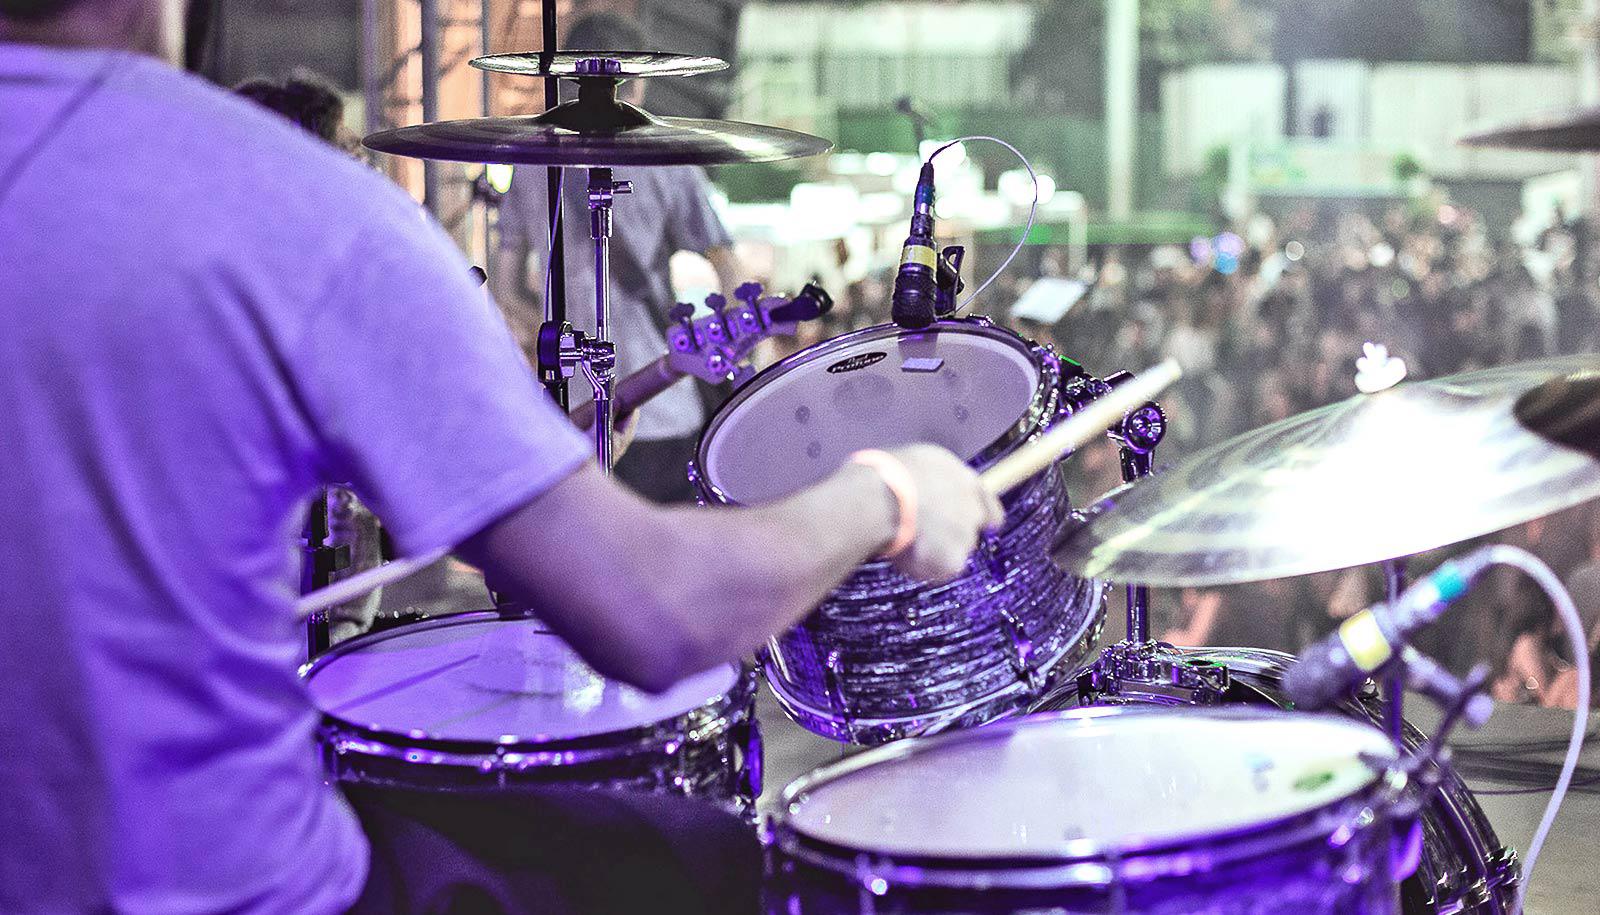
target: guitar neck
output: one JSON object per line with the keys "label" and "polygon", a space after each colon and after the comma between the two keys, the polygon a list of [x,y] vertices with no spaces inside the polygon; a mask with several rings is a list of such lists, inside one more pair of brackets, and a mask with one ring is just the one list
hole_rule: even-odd
{"label": "guitar neck", "polygon": [[[651,399],[663,392],[686,375],[671,366],[667,356],[662,356],[641,369],[617,381],[613,390],[613,414],[619,417],[632,413]],[[595,410],[593,401],[586,401],[571,412],[571,420],[581,428],[589,428],[593,426]]]}

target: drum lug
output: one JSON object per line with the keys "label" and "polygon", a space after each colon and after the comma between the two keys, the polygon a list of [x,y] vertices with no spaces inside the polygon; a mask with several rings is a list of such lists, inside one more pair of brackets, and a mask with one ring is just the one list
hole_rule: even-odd
{"label": "drum lug", "polygon": [[859,915],[876,915],[877,909],[876,900],[888,893],[889,885],[887,879],[876,872],[870,857],[862,853],[855,858],[855,875],[859,890]]}
{"label": "drum lug", "polygon": [[1001,554],[1001,544],[997,535],[991,534],[985,534],[979,538],[979,553],[986,569],[994,583],[999,584],[1004,582],[1006,578],[1006,569],[1004,560]]}
{"label": "drum lug", "polygon": [[730,754],[736,751],[739,755],[739,765],[732,775],[732,783],[729,787],[736,800],[742,804],[746,813],[752,813],[763,788],[763,767],[764,761],[762,736],[758,720],[751,714],[743,720],[734,724],[729,733]]}
{"label": "drum lug", "polygon": [[847,732],[854,738],[855,734],[854,715],[843,690],[842,661],[839,650],[833,649],[828,652],[825,660],[824,673],[825,686],[829,702],[833,711],[842,721]]}
{"label": "drum lug", "polygon": [[1035,647],[1031,639],[1027,637],[1022,625],[1008,609],[1001,609],[1000,614],[1001,628],[1005,637],[1001,647],[1006,651],[1010,663],[1019,680],[1025,684],[1029,693],[1036,695],[1042,687],[1040,673],[1032,666]]}

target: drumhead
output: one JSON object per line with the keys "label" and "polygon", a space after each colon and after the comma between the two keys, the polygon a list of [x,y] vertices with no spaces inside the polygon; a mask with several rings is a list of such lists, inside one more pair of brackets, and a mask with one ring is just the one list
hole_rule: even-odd
{"label": "drumhead", "polygon": [[908,331],[889,324],[848,334],[794,354],[745,385],[712,419],[701,441],[698,464],[705,481],[729,501],[748,504],[777,499],[816,483],[834,471],[855,451],[931,441],[970,461],[1001,439],[1027,415],[1038,391],[1041,374],[1035,357],[1024,341],[1005,330],[977,323],[943,323],[924,331]]}
{"label": "drumhead", "polygon": [[786,791],[785,819],[797,833],[835,845],[878,853],[937,858],[1010,858],[1075,857],[1109,851],[1155,848],[1268,823],[1324,808],[1370,787],[1378,775],[1359,758],[1362,752],[1392,759],[1393,747],[1378,729],[1345,719],[1259,710],[1176,711],[1093,709],[1018,719],[944,737],[883,747],[808,777]]}
{"label": "drumhead", "polygon": [[687,679],[655,696],[595,673],[566,643],[532,619],[505,619],[494,613],[472,614],[432,623],[423,623],[346,643],[309,669],[305,680],[314,704],[328,716],[371,730],[418,738],[504,743],[555,741],[624,731],[680,717],[729,693],[738,682],[738,669],[728,664]]}

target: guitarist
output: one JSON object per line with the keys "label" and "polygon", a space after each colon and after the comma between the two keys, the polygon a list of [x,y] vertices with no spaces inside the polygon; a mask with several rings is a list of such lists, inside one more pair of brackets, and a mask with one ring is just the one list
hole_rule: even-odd
{"label": "guitarist", "polygon": [[[616,346],[618,379],[642,369],[668,350],[663,333],[674,297],[668,264],[673,253],[687,251],[704,255],[716,269],[721,289],[730,292],[741,279],[728,232],[708,201],[709,183],[702,169],[690,165],[616,170],[617,179],[632,181],[632,194],[618,199],[611,250],[611,336]],[[518,167],[499,214],[502,265],[493,279],[495,295],[524,348],[530,349],[542,319],[541,293],[549,240],[545,169]],[[616,464],[615,476],[645,497],[663,503],[693,501],[693,491],[684,472],[707,415],[694,382],[686,379],[673,385],[640,410],[631,448]],[[565,46],[587,50],[632,49],[647,44],[640,30],[626,18],[602,13],[580,19],[572,28]],[[568,251],[588,252],[586,171],[571,168],[564,173],[563,214]],[[594,281],[585,255],[567,260],[567,319],[580,330],[594,332]],[[619,97],[633,105],[641,102],[644,80],[631,80],[619,86]],[[581,404],[592,396],[587,383],[576,377],[571,387],[573,404]]]}

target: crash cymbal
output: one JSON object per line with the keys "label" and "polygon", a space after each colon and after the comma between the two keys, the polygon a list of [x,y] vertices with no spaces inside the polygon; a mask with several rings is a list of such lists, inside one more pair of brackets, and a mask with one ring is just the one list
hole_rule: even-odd
{"label": "crash cymbal", "polygon": [[1164,472],[1113,492],[1089,509],[1087,522],[1070,533],[1055,555],[1058,563],[1077,574],[1156,586],[1206,586],[1265,580],[1338,569],[1408,556],[1511,527],[1600,496],[1600,462],[1527,430],[1512,413],[1518,397],[1559,375],[1600,372],[1600,356],[1586,355],[1524,363],[1428,381],[1407,382],[1283,420],[1202,451]]}
{"label": "crash cymbal", "polygon": [[1600,106],[1574,111],[1538,117],[1467,135],[1459,140],[1463,145],[1556,152],[1581,152],[1600,151]]}
{"label": "crash cymbal", "polygon": [[530,76],[638,78],[660,76],[685,76],[725,70],[729,64],[719,58],[646,51],[588,51],[571,49],[548,54],[541,52],[517,52],[482,56],[469,61],[473,67],[489,71]]}
{"label": "crash cymbal", "polygon": [[1515,404],[1514,415],[1528,429],[1559,444],[1600,457],[1600,371],[1581,371],[1552,379],[1522,395]]}
{"label": "crash cymbal", "polygon": [[584,79],[579,81],[579,97],[537,116],[491,117],[429,123],[373,133],[362,141],[372,150],[410,157],[451,161],[587,167],[725,164],[774,161],[821,154],[833,146],[828,140],[799,132],[741,122],[653,116],[615,98],[615,79]]}

